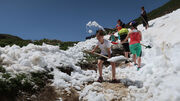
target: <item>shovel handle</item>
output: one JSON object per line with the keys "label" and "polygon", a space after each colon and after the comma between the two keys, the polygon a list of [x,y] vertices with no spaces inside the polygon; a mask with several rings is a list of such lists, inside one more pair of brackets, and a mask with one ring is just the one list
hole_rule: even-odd
{"label": "shovel handle", "polygon": [[98,53],[94,52],[93,53],[90,51],[85,50],[84,52],[90,53],[103,57],[107,59],[109,59],[109,57],[103,55]]}
{"label": "shovel handle", "polygon": [[147,47],[146,45],[142,44],[141,43],[142,46]]}

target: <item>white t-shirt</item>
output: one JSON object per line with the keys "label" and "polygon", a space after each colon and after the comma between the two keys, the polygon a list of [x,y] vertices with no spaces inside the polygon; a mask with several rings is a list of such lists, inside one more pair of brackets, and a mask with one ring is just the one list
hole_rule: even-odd
{"label": "white t-shirt", "polygon": [[98,40],[98,44],[97,42],[99,48],[100,48],[102,56],[103,55],[108,55],[107,48],[110,48],[110,53],[112,53],[111,48],[111,42],[105,39],[104,38],[104,43],[102,45]]}

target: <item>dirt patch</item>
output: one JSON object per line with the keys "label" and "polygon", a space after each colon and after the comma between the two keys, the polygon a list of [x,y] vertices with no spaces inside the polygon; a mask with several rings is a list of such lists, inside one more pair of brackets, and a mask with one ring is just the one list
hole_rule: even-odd
{"label": "dirt patch", "polygon": [[47,86],[45,87],[37,94],[32,95],[24,93],[24,95],[17,97],[18,98],[14,101],[56,101],[59,97],[59,96],[56,92],[55,87],[51,86]]}
{"label": "dirt patch", "polygon": [[79,95],[75,89],[73,88],[68,89],[70,90],[61,89],[63,90],[58,90],[56,91],[61,99],[63,100],[61,101],[79,101]]}
{"label": "dirt patch", "polygon": [[74,71],[72,67],[64,66],[65,67],[61,66],[63,67],[55,67],[57,68],[62,72],[67,74],[70,75],[71,75],[71,72]]}
{"label": "dirt patch", "polygon": [[129,68],[133,66],[131,62],[130,62],[126,64],[123,62],[119,63],[117,63],[116,66],[122,68]]}
{"label": "dirt patch", "polygon": [[[111,98],[105,98],[108,99],[111,101],[122,101],[123,97],[126,97],[128,95],[128,91],[126,87],[121,83],[111,83],[106,82],[102,83],[102,86],[105,91],[104,94],[105,92],[105,96],[107,92],[107,96],[105,97],[113,97]],[[110,95],[108,94],[111,93]]]}
{"label": "dirt patch", "polygon": [[97,62],[96,61],[92,63],[91,62],[89,63],[78,63],[77,66],[80,66],[82,70],[92,70],[97,71]]}
{"label": "dirt patch", "polygon": [[118,91],[120,89],[126,89],[126,87],[121,83],[115,83],[103,82],[102,85],[104,89],[111,89],[115,91]]}
{"label": "dirt patch", "polygon": [[38,94],[37,98],[35,98],[33,99],[32,97],[32,101],[56,101],[59,97],[55,90],[55,88],[51,86],[48,87],[45,87],[45,89],[43,89],[39,95]]}

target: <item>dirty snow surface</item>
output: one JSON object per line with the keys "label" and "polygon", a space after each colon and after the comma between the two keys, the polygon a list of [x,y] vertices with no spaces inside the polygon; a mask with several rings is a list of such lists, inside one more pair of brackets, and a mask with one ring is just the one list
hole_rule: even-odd
{"label": "dirty snow surface", "polygon": [[[28,46],[20,48],[19,46],[7,46],[3,48],[0,48],[0,60],[8,72],[13,73],[25,72],[26,73],[37,71],[41,71],[46,70],[53,68],[52,74],[54,75],[53,86],[56,86],[57,89],[64,89],[68,91],[71,87],[75,88],[79,95],[79,100],[86,101],[109,101],[113,100],[124,101],[180,101],[180,36],[180,9],[149,22],[150,28],[146,30],[141,26],[143,25],[138,26],[138,30],[142,31],[143,39],[142,43],[146,45],[150,45],[153,47],[149,49],[143,48],[142,67],[138,72],[133,64],[127,65],[122,69],[121,66],[117,66],[116,71],[116,76],[120,83],[114,84],[106,82],[102,83],[95,82],[98,77],[98,73],[93,70],[83,70],[75,64],[83,59],[83,50],[90,50],[97,42],[96,38],[94,38],[81,42],[70,48],[66,51],[60,50],[58,46],[53,46],[45,44],[41,46],[30,44]],[[103,70],[103,76],[105,80],[111,80],[111,66],[105,67],[104,65]],[[73,68],[73,72],[69,75],[60,71],[56,67],[63,68]],[[109,36],[104,37],[108,38]]]}

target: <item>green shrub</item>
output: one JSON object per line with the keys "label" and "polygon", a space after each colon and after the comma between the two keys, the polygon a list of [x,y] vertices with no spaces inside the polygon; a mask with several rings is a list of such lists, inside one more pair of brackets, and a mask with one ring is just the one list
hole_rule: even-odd
{"label": "green shrub", "polygon": [[69,49],[67,48],[70,47],[74,46],[74,44],[79,42],[75,41],[77,42],[68,41],[70,42],[64,42],[57,40],[53,40],[45,39],[32,41],[30,40],[24,40],[18,37],[9,35],[7,34],[0,34],[0,47],[4,47],[8,45],[12,46],[13,45],[17,45],[21,47],[26,46],[30,43],[32,43],[36,45],[42,45],[44,43],[51,45],[59,46],[61,48],[59,49],[65,50]]}
{"label": "green shrub", "polygon": [[0,72],[5,73],[6,71],[1,65],[0,68]]}
{"label": "green shrub", "polygon": [[3,73],[2,76],[3,78],[8,79],[12,76],[11,75],[10,73]]}
{"label": "green shrub", "polygon": [[[14,76],[13,77],[10,73],[4,72],[0,75],[2,75],[2,78],[0,78],[0,92],[1,96],[16,96],[21,94],[21,92],[25,92],[31,94],[37,93],[38,92],[43,88],[44,88],[47,83],[50,83],[50,80],[53,79],[53,75],[49,74],[49,72],[44,71],[42,72],[33,72],[29,74],[21,73],[17,74]],[[4,71],[3,67],[1,67],[1,71],[2,70]]]}
{"label": "green shrub", "polygon": [[69,46],[70,47],[75,46],[73,45],[79,42],[74,42],[68,41],[70,42],[62,42],[58,45],[60,45],[60,49],[63,50],[67,50]]}

